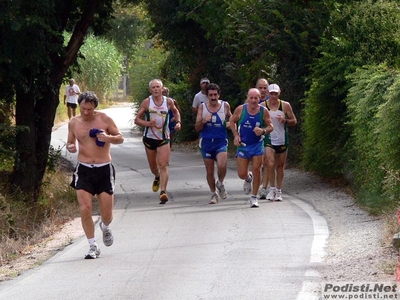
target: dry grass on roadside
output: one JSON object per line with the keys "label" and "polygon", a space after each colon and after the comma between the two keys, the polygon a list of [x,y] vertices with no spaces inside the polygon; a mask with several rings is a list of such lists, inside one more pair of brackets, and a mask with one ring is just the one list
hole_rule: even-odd
{"label": "dry grass on roadside", "polygon": [[391,244],[392,239],[394,235],[394,234],[398,233],[400,228],[397,217],[397,211],[394,213],[388,213],[382,216],[385,226],[385,244]]}
{"label": "dry grass on roadside", "polygon": [[[27,203],[19,200],[18,193],[3,195],[0,194],[0,266],[7,264],[23,255],[29,247],[39,243],[59,230],[62,225],[79,215],[75,191],[69,186],[71,173],[68,164],[62,162],[59,163],[55,172],[50,172],[45,175],[42,195],[37,203]],[[2,184],[7,180],[1,180]]]}
{"label": "dry grass on roadside", "polygon": [[397,217],[397,212],[393,213],[387,213],[384,215],[382,217],[384,225],[384,230],[382,236],[382,246],[388,249],[388,255],[387,259],[381,261],[380,267],[385,274],[395,274],[397,268],[399,264],[399,250],[394,247],[392,243],[394,235],[399,232],[399,225]]}

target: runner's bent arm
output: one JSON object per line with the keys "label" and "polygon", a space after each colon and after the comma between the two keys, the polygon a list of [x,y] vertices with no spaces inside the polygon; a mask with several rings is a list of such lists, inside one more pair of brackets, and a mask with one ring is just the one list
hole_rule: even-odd
{"label": "runner's bent arm", "polygon": [[232,115],[229,103],[227,102],[225,102],[225,106],[226,118],[226,128],[229,129],[230,129],[230,118]]}
{"label": "runner's bent arm", "polygon": [[76,122],[73,118],[68,124],[68,131],[67,146],[67,150],[71,153],[76,153],[77,151],[76,142],[76,138],[73,132],[73,129],[75,125]]}
{"label": "runner's bent arm", "polygon": [[181,116],[179,111],[175,105],[175,100],[171,99],[173,98],[168,98],[168,106],[169,106],[173,113],[174,118],[176,123],[175,128],[176,131],[180,131],[181,129],[181,124],[182,124],[181,120]]}
{"label": "runner's bent arm", "polygon": [[294,126],[297,124],[297,120],[296,116],[295,116],[291,106],[289,102],[284,101],[285,108],[285,112],[286,118],[284,122],[290,127]]}
{"label": "runner's bent arm", "polygon": [[197,111],[195,127],[195,129],[198,133],[199,132],[203,129],[204,125],[207,121],[204,122],[203,119],[202,115],[203,113],[203,105],[200,105]]}
{"label": "runner's bent arm", "polygon": [[235,146],[239,146],[241,142],[241,140],[238,132],[237,123],[239,121],[241,113],[242,113],[243,105],[241,105],[237,107],[234,112],[230,118],[229,123],[230,121],[230,128],[234,136],[234,144]]}
{"label": "runner's bent arm", "polygon": [[141,104],[139,108],[134,122],[135,122],[135,124],[140,126],[149,127],[155,126],[155,120],[152,120],[148,121],[143,118],[146,111],[149,105],[149,98],[146,98]]}
{"label": "runner's bent arm", "polygon": [[263,134],[268,134],[272,132],[273,130],[273,126],[272,121],[270,117],[269,111],[266,109],[264,109],[264,113],[263,115],[264,123],[266,124],[265,133]]}
{"label": "runner's bent arm", "polygon": [[124,139],[123,135],[122,134],[119,130],[112,118],[104,114],[103,116],[102,114],[103,121],[108,125],[107,127],[107,131],[103,132],[100,133],[96,136],[99,141],[106,142],[114,144],[119,144],[123,143]]}

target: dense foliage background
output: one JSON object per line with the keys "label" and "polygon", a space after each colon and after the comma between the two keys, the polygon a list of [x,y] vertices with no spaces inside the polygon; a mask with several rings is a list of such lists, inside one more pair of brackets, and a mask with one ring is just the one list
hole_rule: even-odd
{"label": "dense foliage background", "polygon": [[190,0],[76,1],[43,1],[40,9],[29,0],[16,1],[6,0],[0,3],[0,158],[4,163],[2,168],[11,187],[19,189],[31,196],[25,198],[36,201],[40,198],[43,178],[49,156],[49,145],[55,113],[59,103],[60,87],[67,77],[75,76],[85,89],[96,90],[105,101],[109,101],[118,79],[123,75],[127,78],[130,95],[137,105],[148,95],[148,82],[155,77],[161,78],[183,110],[184,128],[177,138],[181,141],[195,140],[197,136],[193,129],[194,117],[190,109],[193,96],[199,89],[199,79],[205,76],[222,87],[222,98],[230,102],[232,109],[243,102],[247,90],[255,85],[257,79],[263,77],[283,88],[281,98],[290,102],[299,121],[298,125],[290,130],[291,140],[290,159],[307,170],[332,179],[344,179],[359,200],[375,213],[397,206],[399,186],[397,118],[400,27],[399,4],[395,1],[335,1],[331,0],[313,1],[266,0],[262,1],[220,0],[210,1]]}
{"label": "dense foliage background", "polygon": [[[306,169],[324,177],[345,182],[351,189],[358,200],[375,214],[397,207],[399,176],[396,158],[398,145],[396,130],[398,126],[395,116],[397,109],[396,81],[399,64],[400,20],[398,3],[394,1],[182,1],[151,1],[141,1],[148,10],[153,26],[151,35],[154,46],[163,48],[167,57],[161,68],[161,78],[173,84],[172,94],[183,104],[191,102],[193,96],[198,90],[198,79],[207,76],[222,87],[222,96],[234,108],[242,102],[248,88],[254,86],[257,78],[264,77],[282,87],[281,98],[290,102],[299,120],[298,126],[291,129],[290,159]],[[185,140],[196,137],[191,126],[187,126],[186,131],[180,137]],[[384,116],[393,115],[390,123]],[[190,120],[190,111],[186,110],[186,118]]]}
{"label": "dense foliage background", "polygon": [[328,178],[345,177],[359,201],[367,205],[372,211],[377,213],[397,206],[399,177],[396,158],[392,155],[397,147],[398,137],[396,130],[399,124],[393,119],[389,125],[386,117],[381,114],[384,107],[387,117],[397,110],[396,80],[399,64],[400,30],[399,7],[398,3],[389,1],[350,1],[331,12],[331,24],[321,39],[321,44],[318,49],[321,56],[312,64],[310,77],[311,87],[306,93],[302,129],[304,133],[302,162],[306,169]]}

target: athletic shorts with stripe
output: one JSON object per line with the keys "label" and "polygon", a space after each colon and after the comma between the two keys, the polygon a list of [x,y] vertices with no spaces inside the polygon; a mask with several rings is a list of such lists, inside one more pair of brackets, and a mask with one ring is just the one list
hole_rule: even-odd
{"label": "athletic shorts with stripe", "polygon": [[73,174],[73,179],[70,186],[77,190],[82,189],[88,192],[93,195],[100,194],[103,192],[105,192],[110,195],[114,194],[115,184],[115,171],[114,167],[111,162],[104,164],[85,164],[78,162]]}

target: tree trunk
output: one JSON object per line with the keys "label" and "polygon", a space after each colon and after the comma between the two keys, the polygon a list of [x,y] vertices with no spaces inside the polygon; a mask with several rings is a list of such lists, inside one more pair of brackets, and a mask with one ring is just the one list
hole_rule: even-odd
{"label": "tree trunk", "polygon": [[[48,152],[51,140],[51,134],[57,107],[59,103],[59,89],[52,89],[48,91],[41,91],[41,97],[35,99],[34,92],[30,90],[26,92],[17,92],[16,111],[16,124],[18,129],[16,145],[17,153],[15,164],[14,171],[11,177],[11,188],[17,187],[20,191],[24,192],[25,201],[36,201],[40,195],[40,191],[47,164],[48,156]],[[62,83],[60,79],[58,86]]]}
{"label": "tree trunk", "polygon": [[79,50],[90,27],[93,22],[95,13],[100,4],[98,0],[87,1],[81,18],[76,24],[73,33],[63,56],[59,56],[60,51],[52,52],[48,53],[52,63],[51,69],[47,65],[47,68],[38,73],[42,75],[35,77],[27,71],[24,77],[31,85],[27,90],[25,86],[16,89],[16,125],[23,129],[17,132],[16,145],[17,152],[15,160],[13,173],[10,178],[10,189],[16,189],[24,192],[24,200],[36,202],[39,198],[43,179],[46,169],[52,129],[57,107],[59,103],[59,91],[64,75],[70,66],[75,62]]}
{"label": "tree trunk", "polygon": [[27,197],[35,198],[37,196],[33,194],[37,184],[38,175],[36,169],[37,164],[36,149],[36,139],[35,116],[32,112],[34,111],[34,94],[28,91],[26,92],[20,90],[16,90],[16,124],[18,128],[16,138],[16,148],[17,152],[14,167],[14,171],[10,179],[11,183],[10,189],[14,189],[16,187],[23,192],[27,193]]}

